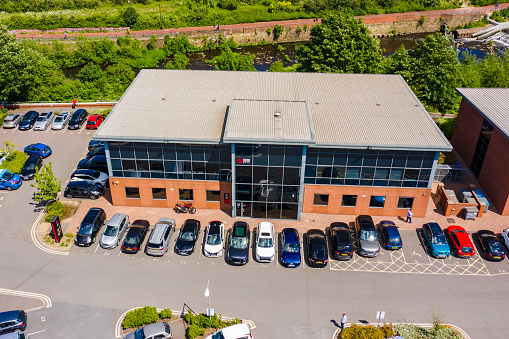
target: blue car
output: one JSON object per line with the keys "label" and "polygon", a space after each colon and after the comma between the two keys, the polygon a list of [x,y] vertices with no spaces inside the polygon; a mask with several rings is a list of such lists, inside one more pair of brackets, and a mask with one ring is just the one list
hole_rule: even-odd
{"label": "blue car", "polygon": [[425,244],[428,248],[430,253],[433,257],[441,259],[449,256],[451,252],[444,233],[438,224],[434,222],[430,222],[423,225],[423,236]]}
{"label": "blue car", "polygon": [[281,262],[282,266],[287,267],[298,267],[301,262],[300,248],[301,250],[298,231],[292,228],[286,228],[282,230],[281,239]]}
{"label": "blue car", "polygon": [[385,220],[380,222],[380,231],[384,245],[387,250],[397,250],[402,248],[403,244],[402,239],[397,227],[394,222]]}
{"label": "blue car", "polygon": [[1,189],[5,189],[9,191],[11,191],[14,189],[18,189],[22,184],[22,180],[18,174],[15,174],[5,169],[0,169],[0,187]]}
{"label": "blue car", "polygon": [[45,158],[52,154],[52,151],[50,147],[44,144],[40,143],[35,143],[37,144],[32,144],[25,147],[24,152],[28,155],[36,155],[41,156]]}

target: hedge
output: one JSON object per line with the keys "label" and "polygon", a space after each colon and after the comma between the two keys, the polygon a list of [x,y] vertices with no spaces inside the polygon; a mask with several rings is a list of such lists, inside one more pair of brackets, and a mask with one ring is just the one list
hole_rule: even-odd
{"label": "hedge", "polygon": [[164,309],[159,313],[159,317],[162,319],[167,318],[171,318],[172,316],[172,311],[169,309]]}
{"label": "hedge", "polygon": [[27,159],[26,153],[18,151],[13,151],[12,159],[8,160],[4,160],[2,164],[0,165],[0,169],[6,169],[14,173],[20,173],[23,166]]}
{"label": "hedge", "polygon": [[393,336],[392,324],[387,324],[389,325],[384,325],[378,328],[372,325],[363,326],[361,325],[353,325],[349,327],[344,329],[341,334],[341,339],[382,339],[387,338]]}
{"label": "hedge", "polygon": [[189,339],[193,339],[201,335],[205,335],[205,328],[213,328],[218,329],[237,324],[241,322],[238,318],[236,318],[230,321],[226,321],[222,319],[221,315],[214,314],[214,316],[210,317],[203,313],[195,315],[189,310],[185,317],[185,319],[189,326],[187,330],[187,334]]}
{"label": "hedge", "polygon": [[462,339],[462,337],[452,328],[446,325],[440,325],[436,328],[426,329],[415,325],[409,324],[398,324],[393,326],[394,334],[402,336],[406,339]]}
{"label": "hedge", "polygon": [[124,329],[133,328],[139,327],[145,325],[155,323],[159,320],[159,315],[155,307],[146,306],[146,307],[141,308],[128,312],[123,320],[122,325]]}
{"label": "hedge", "polygon": [[53,201],[47,205],[46,210],[47,208],[47,213],[45,219],[46,222],[51,222],[51,221],[54,216],[58,216],[61,220],[65,212],[65,206],[61,202],[57,200],[58,201]]}

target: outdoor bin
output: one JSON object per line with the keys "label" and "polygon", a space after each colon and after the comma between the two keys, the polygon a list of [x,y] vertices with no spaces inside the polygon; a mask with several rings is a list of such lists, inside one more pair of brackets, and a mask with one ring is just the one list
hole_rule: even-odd
{"label": "outdoor bin", "polygon": [[474,220],[476,217],[479,211],[476,207],[465,207],[465,220]]}

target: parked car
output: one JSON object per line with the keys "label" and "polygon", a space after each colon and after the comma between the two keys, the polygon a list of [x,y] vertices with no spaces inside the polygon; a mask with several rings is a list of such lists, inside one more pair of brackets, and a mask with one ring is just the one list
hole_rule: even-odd
{"label": "parked car", "polygon": [[507,248],[509,248],[509,228],[507,228],[503,230],[501,236],[502,234],[502,237]]}
{"label": "parked car", "polygon": [[45,131],[51,124],[53,121],[54,117],[54,113],[51,111],[43,111],[39,116],[36,121],[33,128],[35,130]]}
{"label": "parked car", "polygon": [[18,113],[13,113],[15,114],[8,114],[4,119],[3,124],[3,128],[16,128],[22,119],[22,115]]}
{"label": "parked car", "polygon": [[109,180],[109,176],[105,173],[90,169],[79,169],[74,171],[71,175],[71,181],[86,181],[95,184],[99,184],[103,187],[108,187]]}
{"label": "parked car", "polygon": [[68,124],[68,129],[71,130],[75,130],[81,128],[81,127],[86,120],[87,118],[88,112],[84,109],[77,109],[72,115]]}
{"label": "parked car", "polygon": [[425,245],[428,249],[431,255],[436,258],[447,258],[450,254],[450,248],[445,237],[444,233],[441,228],[436,222],[430,222],[423,225],[423,238]]}
{"label": "parked car", "polygon": [[10,171],[6,169],[0,169],[0,189],[6,189],[7,191],[11,191],[17,189],[22,185],[22,181],[21,177],[17,174],[15,174]]}
{"label": "parked car", "polygon": [[230,236],[230,240],[228,246],[228,263],[235,265],[244,265],[248,262],[249,258],[249,249],[250,231],[248,223],[242,221],[238,221],[234,223]]}
{"label": "parked car", "polygon": [[95,148],[87,153],[86,158],[88,159],[94,157],[92,156],[101,155],[105,155],[105,146],[103,146]]}
{"label": "parked car", "polygon": [[401,236],[397,226],[396,226],[394,222],[386,220],[380,221],[380,232],[384,246],[388,250],[397,250],[402,248],[403,244]]}
{"label": "parked car", "polygon": [[380,247],[375,227],[371,216],[367,215],[359,215],[356,219],[355,225],[359,242],[359,251],[360,255],[368,257],[375,257],[379,255],[380,251]]}
{"label": "parked car", "polygon": [[331,223],[329,232],[332,243],[335,259],[345,261],[351,259],[354,251],[349,227],[346,223],[340,222]]}
{"label": "parked car", "polygon": [[172,339],[173,337],[171,328],[167,322],[158,322],[160,323],[151,324],[143,327],[135,331],[128,334],[124,339]]}
{"label": "parked car", "polygon": [[474,246],[471,240],[469,235],[464,228],[456,225],[452,225],[447,228],[449,237],[451,241],[453,251],[455,252],[457,256],[463,258],[470,257],[475,255],[475,251]]}
{"label": "parked car", "polygon": [[1,334],[0,335],[0,339],[27,339],[30,337],[24,332],[9,332],[11,333]]}
{"label": "parked car", "polygon": [[130,225],[129,217],[122,213],[115,213],[107,224],[105,229],[100,239],[99,245],[103,248],[108,249],[115,248],[119,243],[124,233],[129,229]]}
{"label": "parked car", "polygon": [[284,228],[281,234],[281,264],[285,267],[298,267],[301,262],[300,248],[301,249],[298,231],[293,228]]}
{"label": "parked car", "polygon": [[274,225],[269,222],[260,222],[257,228],[256,243],[256,251],[255,249],[256,260],[259,262],[272,262],[275,257],[275,236]]}
{"label": "parked car", "polygon": [[78,198],[88,198],[94,200],[100,197],[105,193],[101,185],[96,183],[96,184],[83,181],[70,181],[67,185],[66,189],[64,191],[64,195],[67,199]]}
{"label": "parked car", "polygon": [[104,146],[104,141],[92,140],[91,140],[88,145],[88,151],[90,151],[94,150],[94,149],[99,147]]}
{"label": "parked car", "polygon": [[93,116],[89,116],[86,127],[86,129],[96,129],[100,126],[103,121],[103,117],[99,115],[91,115]]}
{"label": "parked car", "polygon": [[43,158],[46,158],[52,154],[52,149],[47,145],[40,143],[34,143],[36,144],[31,144],[25,147],[23,152],[29,156],[32,155],[39,155]]}
{"label": "parked car", "polygon": [[29,130],[32,128],[36,121],[39,116],[39,113],[35,111],[28,111],[28,112],[24,114],[18,126],[19,131],[20,130]]}
{"label": "parked car", "polygon": [[484,258],[488,260],[495,261],[501,261],[506,257],[499,239],[495,234],[495,233],[489,230],[479,230],[477,233],[480,245],[480,248],[483,253]]}
{"label": "parked car", "polygon": [[54,121],[51,126],[51,129],[54,130],[60,130],[64,128],[68,123],[70,119],[71,115],[72,114],[68,111],[64,111],[59,114],[56,117]]}
{"label": "parked car", "polygon": [[0,312],[0,335],[7,332],[18,331],[24,331],[27,326],[27,314],[22,310],[14,310],[12,311]]}
{"label": "parked car", "polygon": [[248,339],[252,338],[252,334],[248,325],[244,323],[240,323],[242,324],[237,324],[223,328],[206,337],[206,339]]}
{"label": "parked car", "polygon": [[89,209],[89,210],[83,219],[81,223],[78,231],[76,235],[74,243],[79,246],[90,246],[95,242],[96,236],[100,229],[102,225],[106,224],[106,214],[102,208],[93,207]]}
{"label": "parked car", "polygon": [[21,170],[20,175],[24,180],[29,180],[33,179],[35,173],[37,173],[41,167],[43,162],[41,156],[37,155],[31,155],[26,161]]}
{"label": "parked car", "polygon": [[204,241],[203,252],[205,256],[210,257],[218,257],[223,254],[224,236],[224,224],[220,221],[210,221],[205,230],[204,237]]}
{"label": "parked car", "polygon": [[306,238],[308,258],[310,266],[319,267],[325,267],[328,262],[328,253],[327,242],[325,233],[321,230],[317,229],[309,229],[306,234]]}
{"label": "parked car", "polygon": [[155,256],[163,256],[167,251],[169,247],[169,242],[172,235],[175,229],[175,220],[171,218],[160,218],[155,225],[149,237],[145,250],[147,254]]}
{"label": "parked car", "polygon": [[150,224],[147,220],[143,220],[135,220],[132,224],[128,231],[123,243],[121,247],[121,251],[125,253],[133,254],[137,253],[140,249],[147,234],[150,226]]}
{"label": "parked car", "polygon": [[200,221],[193,219],[187,219],[181,229],[175,246],[175,253],[182,255],[189,255],[194,252],[196,240],[197,240],[200,228]]}
{"label": "parked car", "polygon": [[102,172],[107,173],[108,173],[107,161],[105,155],[98,155],[88,159],[82,159],[78,164],[77,169],[91,169]]}

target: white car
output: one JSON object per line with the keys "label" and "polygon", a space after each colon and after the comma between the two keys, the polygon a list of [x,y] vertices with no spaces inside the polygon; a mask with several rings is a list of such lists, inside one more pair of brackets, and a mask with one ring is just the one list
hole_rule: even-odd
{"label": "white car", "polygon": [[205,239],[204,244],[203,251],[205,256],[210,257],[218,257],[223,254],[224,236],[224,224],[220,221],[211,221],[207,226],[205,231],[204,238]]}
{"label": "white car", "polygon": [[253,338],[250,329],[248,325],[244,323],[240,323],[242,324],[238,324],[223,328],[206,337],[206,339],[248,339]]}
{"label": "white car", "polygon": [[67,124],[68,123],[71,116],[71,113],[68,111],[64,111],[59,114],[56,117],[51,126],[51,129],[54,130],[60,130],[64,128]]}
{"label": "white car", "polygon": [[504,240],[505,245],[509,248],[509,228],[505,229],[504,229],[502,233],[502,236]]}
{"label": "white car", "polygon": [[37,119],[34,125],[33,130],[39,130],[43,131],[47,129],[47,128],[52,122],[54,118],[54,113],[51,111],[45,111],[41,113],[41,114]]}
{"label": "white car", "polygon": [[8,114],[4,119],[3,124],[3,128],[14,128],[18,125],[22,118],[22,115],[20,114]]}
{"label": "white car", "polygon": [[256,260],[259,262],[272,262],[275,257],[275,238],[274,225],[269,222],[260,222],[257,229],[256,246]]}

